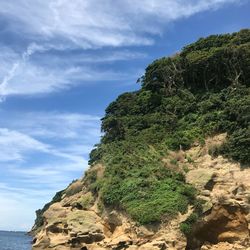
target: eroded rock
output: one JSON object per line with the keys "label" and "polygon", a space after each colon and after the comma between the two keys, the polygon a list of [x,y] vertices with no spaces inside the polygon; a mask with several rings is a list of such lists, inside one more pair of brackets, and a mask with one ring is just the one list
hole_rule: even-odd
{"label": "eroded rock", "polygon": [[[208,153],[208,149],[212,142],[211,138],[209,143],[202,147],[197,145],[186,152],[182,152],[182,154],[192,155],[193,163],[189,166],[189,170],[186,175],[187,182],[193,184],[199,191],[198,197],[203,200],[203,216],[194,226],[191,234],[187,239],[180,231],[180,223],[186,220],[193,210],[191,206],[186,214],[180,214],[171,221],[155,225],[142,226],[137,224],[129,218],[124,212],[104,207],[99,212],[98,203],[98,197],[93,196],[83,184],[83,181],[77,181],[70,186],[70,189],[60,202],[54,203],[43,215],[45,223],[34,239],[33,250],[49,249],[54,250],[100,250],[104,249],[117,250],[123,249],[134,250],[201,250],[243,250],[250,249],[249,235],[250,223],[250,169],[246,169],[242,170],[239,164],[231,162],[221,156],[215,157],[211,157]],[[98,178],[102,178],[104,169],[101,165],[92,168]],[[225,135],[217,138],[216,143],[221,143]]]}

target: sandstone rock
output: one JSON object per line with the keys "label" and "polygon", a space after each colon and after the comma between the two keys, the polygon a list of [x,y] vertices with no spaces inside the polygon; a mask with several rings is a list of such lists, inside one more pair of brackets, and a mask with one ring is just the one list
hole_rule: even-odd
{"label": "sandstone rock", "polygon": [[215,172],[211,169],[199,168],[200,169],[195,169],[188,172],[186,176],[186,179],[188,183],[192,184],[198,188],[199,189],[203,189],[207,183],[211,180]]}
{"label": "sandstone rock", "polygon": [[210,195],[210,191],[208,190],[202,190],[200,193],[200,195],[209,197]]}
{"label": "sandstone rock", "polygon": [[212,209],[213,205],[214,204],[210,201],[205,202],[202,206],[202,210],[204,214],[205,213],[211,209]]}
{"label": "sandstone rock", "polygon": [[[67,193],[60,202],[52,204],[49,208],[43,215],[45,219],[45,224],[36,235],[33,246],[33,250],[116,250],[126,249],[131,250],[158,250],[162,249],[175,250],[199,250],[250,250],[250,239],[249,235],[250,227],[250,169],[241,169],[239,163],[234,163],[222,157],[213,158],[207,154],[208,147],[213,142],[213,138],[203,147],[198,145],[184,153],[192,156],[194,163],[189,166],[190,171],[186,175],[187,182],[194,185],[199,190],[199,198],[206,202],[203,205],[203,217],[194,226],[191,237],[185,238],[181,232],[179,226],[181,222],[185,221],[194,209],[190,206],[186,214],[180,214],[171,221],[163,223],[159,225],[143,226],[137,225],[125,214],[120,211],[103,207],[101,214],[98,208],[98,197],[94,197],[83,185],[84,181],[80,180],[69,186]],[[101,165],[93,166],[90,171],[95,171],[98,178],[103,178],[104,167]],[[225,134],[214,141],[217,143],[222,143]],[[82,203],[87,205],[79,205]]]}
{"label": "sandstone rock", "polygon": [[76,194],[82,191],[83,187],[83,183],[82,180],[78,180],[74,182],[65,190],[65,195],[66,197],[75,195]]}
{"label": "sandstone rock", "polygon": [[110,212],[104,219],[105,223],[108,224],[109,227],[112,232],[114,232],[114,230],[115,230],[117,226],[121,226],[122,225],[122,221],[121,218],[117,212],[113,210],[113,211]]}
{"label": "sandstone rock", "polygon": [[37,239],[35,243],[34,245],[33,243],[33,249],[36,250],[45,249],[49,247],[50,245],[50,238],[46,235],[40,234]]}
{"label": "sandstone rock", "polygon": [[144,226],[140,226],[138,229],[137,235],[142,238],[146,238],[150,237],[154,235],[154,232],[149,230],[145,227]]}
{"label": "sandstone rock", "polygon": [[139,247],[138,250],[163,250],[167,249],[167,246],[165,242],[157,241],[152,241],[154,242],[147,243]]}

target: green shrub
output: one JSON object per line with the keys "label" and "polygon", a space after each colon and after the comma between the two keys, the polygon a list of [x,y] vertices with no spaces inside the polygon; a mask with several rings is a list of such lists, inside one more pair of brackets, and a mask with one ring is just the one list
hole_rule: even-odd
{"label": "green shrub", "polygon": [[[243,30],[237,33],[211,36],[207,38],[203,38],[184,48],[182,52],[172,57],[165,57],[157,60],[148,66],[144,75],[140,79],[143,88],[135,92],[122,94],[107,107],[105,116],[102,120],[102,130],[104,134],[100,142],[90,154],[90,165],[101,161],[105,166],[104,177],[99,181],[94,173],[87,173],[85,179],[91,191],[100,193],[101,202],[105,205],[123,209],[133,218],[140,223],[158,222],[173,216],[178,212],[184,212],[189,204],[196,205],[195,194],[193,189],[185,183],[185,177],[180,173],[174,172],[163,165],[162,160],[169,150],[189,149],[196,141],[203,145],[206,137],[219,133],[227,133],[229,139],[222,147],[210,149],[210,153],[215,156],[221,152],[228,157],[249,165],[249,156],[250,93],[250,43],[250,30]],[[188,233],[196,215],[192,215],[182,226],[182,230]],[[190,164],[194,161],[189,157],[185,157]]]}
{"label": "green shrub", "polygon": [[217,157],[220,153],[222,153],[221,149],[221,145],[214,144],[216,145],[210,145],[208,149],[208,153],[213,157]]}
{"label": "green shrub", "polygon": [[[130,93],[124,93],[108,106],[102,124],[103,137],[90,154],[90,164],[103,163],[105,167],[103,178],[99,179],[96,171],[87,171],[84,181],[87,187],[95,194],[100,194],[100,204],[123,209],[133,218],[140,223],[152,223],[171,218],[178,212],[185,212],[189,204],[199,207],[194,189],[185,183],[185,178],[181,173],[168,169],[161,160],[166,157],[166,153],[170,150],[189,149],[194,142],[204,143],[205,137],[220,133],[227,133],[227,140],[222,147],[211,149],[210,153],[215,155],[222,153],[226,156],[246,165],[250,163],[250,134],[249,130],[250,114],[250,30],[246,29],[239,32],[230,34],[209,36],[187,46],[179,53],[171,57],[164,57],[153,62],[146,69],[145,73],[140,79],[142,86],[140,90]],[[37,225],[41,225],[43,221],[42,215],[51,203],[59,201],[64,194],[69,196],[81,191],[81,184],[76,183],[60,193],[40,211],[37,212]],[[196,215],[192,215],[181,226],[184,233],[190,233],[191,228],[196,219]],[[83,206],[87,206],[89,199],[83,201]],[[193,163],[192,159],[187,157],[188,162]],[[195,209],[195,214],[200,215]]]}
{"label": "green shrub", "polygon": [[76,205],[80,205],[82,209],[87,209],[91,207],[93,205],[94,199],[93,195],[89,192],[83,195],[78,199],[76,203],[78,204]]}
{"label": "green shrub", "polygon": [[188,205],[192,199],[190,196],[189,191],[186,192],[184,191],[190,189],[190,187],[178,181],[174,181],[171,179],[159,182],[154,188],[144,193],[139,195],[135,198],[130,199],[125,202],[124,206],[133,219],[137,221],[142,224],[146,224],[155,222],[159,222],[162,220],[170,218],[174,216],[179,212],[183,213],[186,212]]}
{"label": "green shrub", "polygon": [[240,129],[232,133],[229,137],[227,141],[222,147],[220,150],[223,153],[228,157],[232,158],[232,159],[240,162],[243,164],[247,164],[249,163],[250,155],[250,127],[247,128],[241,129]]}
{"label": "green shrub", "polygon": [[197,222],[199,217],[197,213],[193,212],[195,213],[193,213],[188,217],[186,221],[182,222],[180,225],[180,229],[184,235],[185,234],[187,237],[190,233],[191,235],[192,230],[192,226]]}

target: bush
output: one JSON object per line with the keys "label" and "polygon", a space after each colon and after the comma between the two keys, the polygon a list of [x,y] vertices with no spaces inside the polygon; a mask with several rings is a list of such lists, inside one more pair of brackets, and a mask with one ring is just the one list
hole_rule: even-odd
{"label": "bush", "polygon": [[183,234],[187,236],[191,234],[193,225],[198,221],[199,215],[197,213],[193,212],[187,219],[187,220],[181,223],[180,226],[180,230],[181,230]]}
{"label": "bush", "polygon": [[248,128],[240,129],[232,133],[229,137],[226,143],[222,146],[221,151],[223,153],[228,157],[232,158],[232,159],[240,162],[243,164],[247,164],[249,163],[250,155],[250,127]]}
{"label": "bush", "polygon": [[159,182],[153,189],[149,190],[142,195],[140,195],[134,199],[127,200],[124,206],[133,219],[137,221],[142,224],[146,224],[156,222],[160,222],[163,220],[168,219],[178,214],[178,212],[185,213],[187,210],[188,204],[193,201],[194,197],[193,196],[193,188],[179,181],[175,181],[169,178],[169,179]]}
{"label": "bush", "polygon": [[[90,164],[101,162],[106,166],[103,178],[99,181],[94,172],[87,173],[85,180],[93,192],[99,192],[103,204],[123,209],[128,212],[130,216],[140,223],[158,222],[165,218],[172,217],[178,212],[184,212],[189,204],[195,204],[195,191],[185,183],[185,177],[180,173],[172,171],[161,163],[168,150],[189,149],[194,142],[204,143],[205,137],[220,133],[227,133],[228,141],[220,148],[210,149],[210,153],[214,155],[221,153],[228,157],[246,164],[250,161],[249,153],[250,93],[250,76],[249,72],[250,62],[250,30],[244,30],[237,33],[212,36],[202,39],[184,48],[182,52],[172,57],[165,57],[157,60],[148,66],[144,75],[140,79],[143,88],[135,92],[122,94],[106,108],[106,114],[102,120],[102,130],[104,134],[100,144],[90,153]],[[189,232],[189,226],[193,223],[195,214],[182,225],[184,231]],[[188,162],[192,162],[191,158],[187,157]]]}
{"label": "bush", "polygon": [[83,209],[87,209],[91,207],[93,205],[94,199],[94,198],[90,192],[89,192],[85,194],[80,197],[77,201],[75,205],[78,206],[79,206]]}

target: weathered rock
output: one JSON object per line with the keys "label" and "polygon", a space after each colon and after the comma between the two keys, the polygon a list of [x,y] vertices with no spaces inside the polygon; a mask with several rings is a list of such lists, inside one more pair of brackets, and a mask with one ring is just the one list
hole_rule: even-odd
{"label": "weathered rock", "polygon": [[208,184],[210,180],[211,181],[213,176],[215,172],[213,169],[199,168],[200,169],[195,169],[188,172],[186,176],[186,179],[188,183],[192,184],[198,188],[198,189],[202,189],[205,188],[206,184]]}
{"label": "weathered rock", "polygon": [[202,206],[203,213],[205,213],[209,211],[209,210],[213,208],[213,203],[210,201],[206,201],[208,202],[205,202]]}
{"label": "weathered rock", "polygon": [[[183,154],[191,155],[194,163],[189,165],[189,170],[186,176],[187,182],[196,186],[199,192],[199,198],[203,200],[203,216],[194,226],[191,236],[187,240],[180,231],[179,225],[192,213],[193,209],[191,206],[186,214],[180,214],[170,222],[157,225],[139,226],[128,217],[125,213],[118,210],[114,210],[104,207],[101,213],[98,208],[98,197],[94,197],[84,186],[84,181],[78,181],[72,184],[61,202],[55,203],[43,214],[45,223],[39,232],[35,236],[33,250],[105,250],[119,250],[123,249],[134,250],[159,250],[163,249],[174,250],[243,250],[250,249],[250,239],[249,235],[250,227],[250,168],[242,170],[239,164],[231,162],[220,156],[213,158],[207,154],[209,146],[213,145],[213,138],[210,139],[204,147],[197,145]],[[95,172],[98,178],[103,178],[104,167],[100,164],[90,169]],[[225,135],[221,136],[217,136],[215,140],[216,145],[224,140]]]}

